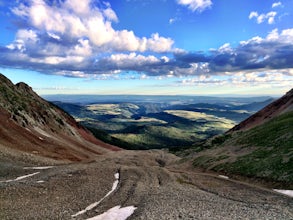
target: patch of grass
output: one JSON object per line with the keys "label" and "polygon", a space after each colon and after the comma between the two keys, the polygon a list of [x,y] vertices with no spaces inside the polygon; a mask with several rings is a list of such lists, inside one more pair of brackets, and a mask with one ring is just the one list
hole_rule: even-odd
{"label": "patch of grass", "polygon": [[128,143],[122,140],[118,139],[114,137],[113,137],[107,133],[105,131],[101,130],[91,127],[87,126],[86,128],[90,131],[91,131],[94,136],[99,139],[105,142],[113,145],[118,146],[125,149],[131,150],[135,150],[139,149],[139,147],[135,145]]}
{"label": "patch of grass", "polygon": [[188,181],[185,180],[179,177],[175,180],[180,184],[183,184],[194,185],[192,182]]}
{"label": "patch of grass", "polygon": [[224,142],[230,138],[231,138],[231,135],[229,134],[222,134],[224,135],[215,136],[217,137],[213,138],[211,143],[213,144],[211,145],[220,145],[224,143]]}
{"label": "patch of grass", "polygon": [[[275,118],[261,125],[249,130],[237,133],[231,137],[226,139],[221,137],[213,143],[220,144],[220,147],[236,145],[236,146],[241,145],[245,147],[253,147],[255,150],[243,156],[238,156],[235,162],[229,163],[221,163],[214,167],[213,170],[233,173],[250,177],[256,177],[268,179],[275,181],[280,181],[288,183],[293,182],[293,112],[289,112]],[[225,159],[225,156],[203,156],[198,158],[194,161],[194,165],[197,166],[207,167],[222,159]],[[208,149],[206,153],[208,154]]]}
{"label": "patch of grass", "polygon": [[237,139],[237,144],[244,145],[256,146],[265,147],[277,147],[282,146],[282,148],[286,148],[287,150],[292,149],[293,143],[293,110],[292,112],[286,113],[280,116],[275,118],[268,122],[260,126],[258,126],[252,129],[242,133]]}
{"label": "patch of grass", "polygon": [[192,165],[196,167],[198,166],[204,168],[208,168],[211,163],[216,161],[217,160],[216,157],[209,156],[205,155],[198,157],[194,160],[192,164],[194,164]]}

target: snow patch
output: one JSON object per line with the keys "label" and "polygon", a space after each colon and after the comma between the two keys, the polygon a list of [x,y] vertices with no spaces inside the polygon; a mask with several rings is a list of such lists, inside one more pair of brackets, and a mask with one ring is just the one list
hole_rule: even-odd
{"label": "snow patch", "polygon": [[119,173],[115,173],[114,175],[115,179],[114,184],[113,182],[112,188],[104,197],[97,202],[93,203],[88,206],[83,210],[80,211],[73,215],[72,216],[72,217],[76,217],[96,207],[97,206],[106,198],[114,191],[115,191],[119,183]]}
{"label": "snow patch", "polygon": [[22,169],[26,169],[39,170],[43,170],[52,168],[55,166],[45,166],[41,167],[25,167]]}
{"label": "snow patch", "polygon": [[218,175],[218,177],[225,179],[229,179],[229,177],[227,176],[222,175]]}
{"label": "snow patch", "polygon": [[36,172],[34,173],[22,176],[16,178],[11,180],[1,181],[0,182],[4,182],[8,183],[9,182],[17,181],[33,176],[38,174],[41,172]]}
{"label": "snow patch", "polygon": [[293,190],[286,190],[276,189],[272,189],[275,191],[279,193],[281,193],[287,195],[291,197],[293,197]]}
{"label": "snow patch", "polygon": [[121,220],[125,220],[134,213],[134,212],[136,208],[137,207],[131,206],[121,208],[121,206],[115,206],[102,214],[91,218],[86,219],[89,220],[104,220],[109,219]]}
{"label": "snow patch", "polygon": [[40,140],[45,140],[41,137],[39,137]]}
{"label": "snow patch", "polygon": [[38,183],[44,183],[46,181],[40,180],[38,181],[36,182]]}

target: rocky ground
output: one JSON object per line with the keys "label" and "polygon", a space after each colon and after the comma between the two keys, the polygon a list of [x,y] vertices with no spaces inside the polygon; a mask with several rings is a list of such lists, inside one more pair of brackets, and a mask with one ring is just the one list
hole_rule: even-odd
{"label": "rocky ground", "polygon": [[[0,175],[0,219],[85,219],[99,215],[116,206],[127,207],[132,206],[136,207],[133,214],[127,219],[258,219],[293,219],[293,199],[270,190],[240,182],[213,174],[191,171],[187,171],[177,163],[178,158],[163,151],[155,150],[151,151],[124,151],[114,152],[99,156],[94,160],[82,163],[64,164],[54,164],[51,160],[49,164],[30,165],[31,161],[26,163],[14,163],[8,160],[0,159],[1,170]],[[111,192],[116,173],[119,173],[119,179],[118,186]],[[85,210],[87,206],[88,210],[81,214],[75,215],[80,211]],[[46,165],[53,165],[53,167],[42,167]]]}

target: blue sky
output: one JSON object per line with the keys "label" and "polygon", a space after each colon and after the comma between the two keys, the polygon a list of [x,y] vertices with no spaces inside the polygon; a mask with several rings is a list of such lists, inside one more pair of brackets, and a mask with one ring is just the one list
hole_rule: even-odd
{"label": "blue sky", "polygon": [[280,95],[293,87],[293,0],[274,1],[266,0],[253,1],[249,0],[129,0],[102,1],[96,0],[30,0],[8,1],[0,0],[0,71],[15,83],[21,81],[26,82],[39,94],[166,94],[175,95],[179,94],[198,95]]}

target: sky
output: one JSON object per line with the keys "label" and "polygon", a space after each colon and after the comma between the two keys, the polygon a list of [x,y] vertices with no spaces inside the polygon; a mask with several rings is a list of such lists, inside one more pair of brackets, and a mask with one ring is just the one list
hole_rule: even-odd
{"label": "sky", "polygon": [[12,1],[0,0],[0,72],[16,83],[21,81],[27,83],[40,95],[55,94],[96,94],[100,95],[119,94],[185,95],[280,95],[291,89],[293,84],[293,0],[224,0],[102,0],[20,0]]}

